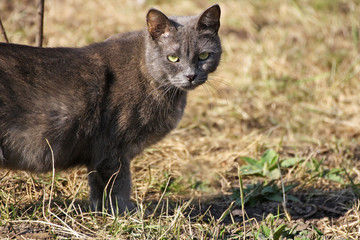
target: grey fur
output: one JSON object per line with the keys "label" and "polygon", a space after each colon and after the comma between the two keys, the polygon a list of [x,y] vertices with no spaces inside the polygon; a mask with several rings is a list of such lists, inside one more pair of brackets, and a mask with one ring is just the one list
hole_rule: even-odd
{"label": "grey fur", "polygon": [[[131,184],[130,161],[146,147],[160,140],[176,126],[182,117],[186,103],[187,91],[193,89],[206,81],[209,73],[215,71],[220,61],[221,47],[218,35],[220,9],[218,5],[214,5],[198,16],[168,18],[158,10],[151,9],[147,15],[148,30],[120,34],[110,38],[106,41],[81,48],[40,48],[11,44],[0,44],[0,166],[4,168],[43,172],[51,170],[53,159],[56,171],[79,165],[87,166],[89,173],[90,197],[92,210],[100,210],[103,205],[107,208],[119,212],[132,209],[133,205],[130,200]],[[171,54],[175,54],[180,58],[177,63],[170,62],[166,57]],[[201,61],[198,55],[203,52],[210,53],[208,59]],[[52,160],[51,152],[46,140],[50,143],[54,156]],[[108,199],[103,203],[104,191]]]}

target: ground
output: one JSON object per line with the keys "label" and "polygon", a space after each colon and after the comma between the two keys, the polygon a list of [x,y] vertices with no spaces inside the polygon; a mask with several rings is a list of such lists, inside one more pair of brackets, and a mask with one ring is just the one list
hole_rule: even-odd
{"label": "ground", "polygon": [[[124,216],[95,215],[88,212],[88,189],[85,169],[81,168],[55,174],[34,175],[29,173],[0,170],[0,237],[5,238],[48,239],[57,238],[180,239],[360,239],[360,98],[359,93],[360,53],[360,2],[356,0],[296,0],[242,1],[228,0],[218,2],[222,10],[220,35],[224,52],[219,70],[211,76],[207,84],[190,93],[185,115],[178,128],[158,144],[146,150],[132,162],[133,180],[133,198],[139,208],[138,212]],[[158,0],[150,1],[83,1],[66,0],[62,1],[46,1],[44,43],[45,47],[68,46],[77,47],[101,41],[116,33],[144,28],[146,12],[151,7],[155,7],[170,15],[198,14],[216,2],[203,0],[187,1]],[[0,3],[0,15],[10,42],[34,45],[37,27],[35,0],[17,1],[6,0]]]}

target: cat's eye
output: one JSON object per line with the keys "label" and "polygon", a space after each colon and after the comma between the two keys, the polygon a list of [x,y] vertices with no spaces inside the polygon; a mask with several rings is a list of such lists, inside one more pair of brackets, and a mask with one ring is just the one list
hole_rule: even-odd
{"label": "cat's eye", "polygon": [[171,55],[167,56],[167,57],[169,61],[174,63],[179,61],[179,57],[178,57],[174,55]]}
{"label": "cat's eye", "polygon": [[209,55],[210,54],[206,52],[202,52],[204,53],[199,54],[198,58],[201,60],[205,60],[208,59]]}

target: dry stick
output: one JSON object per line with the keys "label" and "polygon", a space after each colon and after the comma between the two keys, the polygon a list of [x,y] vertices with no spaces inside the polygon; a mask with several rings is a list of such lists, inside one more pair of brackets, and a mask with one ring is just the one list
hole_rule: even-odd
{"label": "dry stick", "polygon": [[159,199],[154,211],[153,212],[151,219],[152,219],[156,212],[158,208],[166,193],[166,192],[168,189],[170,183],[171,177],[169,177],[167,183],[161,196],[160,199]]}
{"label": "dry stick", "polygon": [[4,28],[0,17],[0,27],[3,37],[4,38],[6,43],[9,43],[6,33],[5,29]]}
{"label": "dry stick", "polygon": [[283,199],[282,203],[286,219],[290,222],[291,222],[291,216],[287,209],[286,205],[287,201],[286,195],[285,188],[281,172],[281,166],[280,168],[279,157],[277,160],[277,166],[279,170],[280,174],[281,187],[282,189]]}
{"label": "dry stick", "polygon": [[[113,177],[115,179],[112,182],[110,189],[108,199],[109,197],[109,202],[111,209],[112,214],[115,216],[116,216],[113,206],[111,194],[112,194],[114,185],[120,171],[122,166],[122,164],[120,164],[119,169],[112,175],[107,184],[105,187],[106,190],[109,184]],[[119,204],[117,200],[118,199],[115,199],[117,206],[117,213],[119,209],[118,208],[118,204]]]}
{"label": "dry stick", "polygon": [[244,191],[242,177],[242,173],[240,169],[239,165],[237,166],[238,168],[239,186],[240,190],[241,206],[242,215],[243,221],[243,239],[246,239],[246,233],[245,216],[245,206]]}
{"label": "dry stick", "polygon": [[51,212],[51,204],[53,192],[54,187],[55,175],[55,164],[54,153],[52,148],[48,140],[48,139],[45,138],[46,141],[49,147],[51,152],[52,166],[52,179],[50,192],[48,208],[48,211]]}
{"label": "dry stick", "polygon": [[38,20],[39,24],[38,33],[36,40],[36,44],[38,47],[42,47],[43,41],[43,28],[44,10],[44,4],[45,0],[39,0],[38,11]]}
{"label": "dry stick", "polygon": [[[52,176],[51,187],[49,197],[48,209],[48,213],[51,214],[51,204],[53,192],[55,176],[55,170],[54,155],[53,150],[48,140],[48,139],[45,138],[47,144],[51,152],[52,168]],[[45,213],[45,198],[46,200],[45,186],[44,188],[43,206],[43,209],[42,207],[44,217],[46,221],[50,222],[50,218],[49,220]]]}
{"label": "dry stick", "polygon": [[[51,187],[49,196],[48,211],[49,215],[51,215],[60,221],[70,233],[74,233],[74,235],[79,236],[79,233],[78,233],[72,229],[71,228],[68,224],[51,211],[51,203],[53,194],[55,178],[55,164],[54,153],[52,148],[48,140],[48,139],[45,138],[46,141],[49,148],[51,152],[52,166],[52,176]],[[51,223],[50,217],[49,219],[48,219],[45,214],[45,203],[44,201],[43,209],[43,213],[46,220],[50,223]],[[44,197],[45,195],[45,189],[44,191]],[[45,201],[45,196],[44,199]],[[59,209],[59,206],[58,207]]]}

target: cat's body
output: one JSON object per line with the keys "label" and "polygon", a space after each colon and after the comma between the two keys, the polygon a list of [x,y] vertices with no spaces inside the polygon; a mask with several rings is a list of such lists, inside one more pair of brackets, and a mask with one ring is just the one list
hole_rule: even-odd
{"label": "cat's body", "polygon": [[[124,148],[130,159],[149,144],[161,139],[164,135],[174,128],[181,117],[186,99],[186,92],[182,91],[169,90],[167,94],[163,94],[163,88],[156,89],[159,85],[148,80],[149,75],[144,62],[138,60],[144,58],[144,44],[140,37],[142,32],[135,32],[129,34],[125,37],[88,46],[84,48],[46,48],[42,49],[18,45],[0,44],[0,79],[8,80],[0,83],[0,94],[1,144],[6,160],[1,162],[5,167],[38,172],[46,172],[52,169],[51,153],[45,139],[49,141],[55,156],[55,169],[65,169],[74,165],[87,164],[92,155],[89,150],[99,151],[99,145],[95,142],[101,138],[118,140],[107,143]],[[122,59],[119,55],[125,52],[132,58]],[[7,152],[11,147],[22,151],[17,154],[13,151]],[[111,61],[107,61],[103,54],[111,55]],[[139,71],[128,69],[128,65],[135,66]],[[16,156],[28,156],[25,158]],[[89,156],[83,154],[87,152]]]}
{"label": "cat's body", "polygon": [[158,10],[150,10],[147,16],[148,30],[121,34],[113,37],[104,42],[81,48],[36,48],[27,46],[8,44],[0,44],[0,167],[38,172],[44,172],[52,169],[53,161],[56,171],[78,165],[86,165],[89,172],[90,197],[92,209],[99,209],[102,205],[104,190],[110,196],[104,206],[118,208],[119,212],[132,208],[130,200],[131,185],[130,160],[148,146],[160,140],[176,126],[182,117],[186,101],[187,91],[205,82],[209,73],[214,71],[219,63],[221,52],[220,41],[217,35],[219,25],[220,9],[216,4],[198,17],[183,17],[170,20]]}

